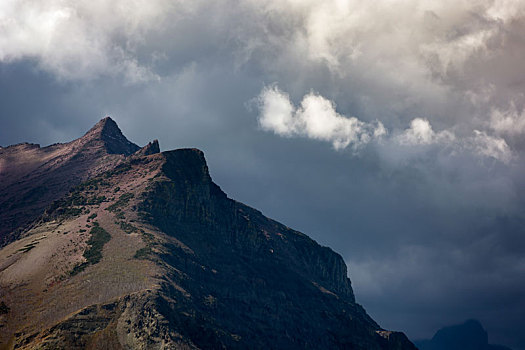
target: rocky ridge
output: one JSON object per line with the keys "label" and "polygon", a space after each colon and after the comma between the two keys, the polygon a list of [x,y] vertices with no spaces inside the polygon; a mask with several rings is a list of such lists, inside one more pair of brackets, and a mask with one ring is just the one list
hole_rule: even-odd
{"label": "rocky ridge", "polygon": [[51,202],[66,194],[70,188],[89,178],[115,166],[127,156],[135,152],[140,151],[140,147],[127,140],[114,121],[107,116],[99,122],[82,137],[69,143],[61,144],[55,144],[42,148],[37,144],[24,143],[0,149],[0,216],[0,247],[19,237],[20,233],[34,220],[38,217]]}

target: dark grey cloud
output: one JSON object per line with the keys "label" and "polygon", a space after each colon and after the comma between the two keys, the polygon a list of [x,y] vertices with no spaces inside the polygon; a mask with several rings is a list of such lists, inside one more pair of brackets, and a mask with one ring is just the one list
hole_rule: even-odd
{"label": "dark grey cloud", "polygon": [[[525,82],[523,69],[525,8],[522,1],[444,1],[432,4],[416,0],[400,2],[394,6],[387,2],[317,1],[154,1],[62,2],[49,0],[38,3],[27,1],[4,1],[0,7],[0,146],[26,141],[44,144],[68,141],[81,135],[106,114],[113,116],[128,137],[141,145],[157,137],[163,149],[195,146],[205,151],[213,178],[230,196],[261,210],[267,215],[304,232],[344,255],[358,299],[383,327],[402,330],[414,338],[430,337],[437,328],[473,317],[480,319],[489,332],[490,340],[525,350],[521,327],[525,322],[525,217],[525,181],[523,177]],[[332,105],[327,116],[357,120],[367,127],[381,121],[388,133],[353,147],[355,142],[334,151],[335,133],[322,134],[296,124],[295,132],[276,134],[272,128],[261,128],[261,91],[277,86],[297,113],[305,96],[316,96]]]}

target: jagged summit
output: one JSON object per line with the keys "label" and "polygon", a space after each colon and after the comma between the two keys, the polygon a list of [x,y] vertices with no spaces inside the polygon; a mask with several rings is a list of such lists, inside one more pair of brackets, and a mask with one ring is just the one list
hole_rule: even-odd
{"label": "jagged summit", "polygon": [[102,141],[106,150],[110,154],[120,154],[129,155],[138,151],[141,148],[128,140],[123,134],[115,121],[108,116],[102,119],[83,136],[82,139],[95,142]]}
{"label": "jagged summit", "polygon": [[106,133],[107,132],[116,132],[121,133],[121,131],[117,124],[110,116],[106,116],[97,122],[85,135],[102,134]]}
{"label": "jagged summit", "polygon": [[136,152],[136,155],[140,155],[144,156],[153,154],[160,153],[160,148],[159,143],[157,139],[156,139],[151,142],[150,142],[145,146]]}

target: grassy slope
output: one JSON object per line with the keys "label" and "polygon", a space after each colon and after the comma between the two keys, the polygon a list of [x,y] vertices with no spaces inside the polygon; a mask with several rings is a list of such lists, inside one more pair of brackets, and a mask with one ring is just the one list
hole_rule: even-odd
{"label": "grassy slope", "polygon": [[[145,243],[143,237],[153,236],[150,228],[128,223],[136,217],[132,209],[138,197],[155,173],[143,170],[139,166],[106,177],[103,182],[81,186],[79,191],[72,193],[62,206],[57,217],[50,217],[29,231],[25,237],[0,250],[0,300],[10,307],[9,312],[0,316],[0,323],[3,327],[0,333],[0,349],[7,344],[14,333],[22,331],[27,334],[54,324],[88,305],[104,303],[127,294],[159,287],[154,277],[160,272],[153,262],[135,257],[138,251],[152,248],[149,240]],[[79,202],[79,195],[89,199]],[[130,234],[129,225],[135,229]],[[25,303],[14,302],[25,299]]]}

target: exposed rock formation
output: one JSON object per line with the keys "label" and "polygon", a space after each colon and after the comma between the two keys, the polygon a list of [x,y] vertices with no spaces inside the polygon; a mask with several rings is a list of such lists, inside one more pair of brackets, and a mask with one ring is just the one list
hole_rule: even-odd
{"label": "exposed rock formation", "polygon": [[160,153],[160,148],[158,140],[154,140],[139,150],[134,154],[139,155],[145,156],[157,153]]}
{"label": "exposed rock formation", "polygon": [[[356,301],[343,259],[329,248],[323,247],[303,234],[265,217],[258,211],[231,199],[212,181],[202,152],[193,148],[160,153],[157,140],[141,149],[125,139],[114,122],[106,117],[83,137],[70,143],[45,147],[25,144],[0,149],[1,165],[11,159],[21,167],[5,166],[1,175],[10,181],[0,189],[11,196],[11,206],[1,210],[0,217],[10,219],[1,231],[9,244],[0,250],[0,334],[0,348],[43,349],[63,348],[122,349],[271,348],[416,349],[403,334],[382,330]],[[22,194],[12,193],[19,188]],[[20,215],[27,210],[28,217]]]}

